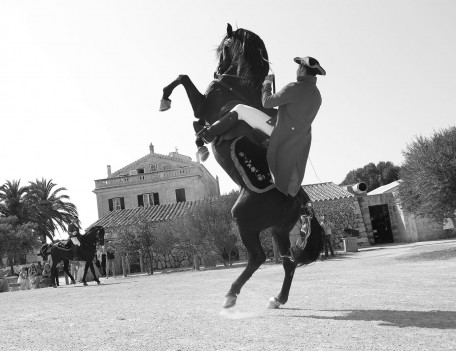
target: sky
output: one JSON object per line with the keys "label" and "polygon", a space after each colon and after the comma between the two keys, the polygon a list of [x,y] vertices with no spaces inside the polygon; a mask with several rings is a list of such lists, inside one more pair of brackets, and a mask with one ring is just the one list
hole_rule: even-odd
{"label": "sky", "polygon": [[[86,228],[98,219],[94,180],[107,178],[107,164],[115,171],[148,154],[152,142],[156,153],[167,155],[176,150],[195,159],[193,114],[183,86],[177,87],[171,96],[172,109],[163,113],[158,111],[163,88],[181,74],[187,74],[202,93],[212,80],[216,64],[215,49],[225,34],[227,23],[253,31],[265,41],[278,89],[295,80],[297,65],[292,61],[295,56],[311,56],[317,58],[328,74],[317,81],[324,102],[312,126],[313,139],[303,185],[324,182],[340,183],[349,171],[371,162],[388,161],[401,166],[404,148],[418,135],[431,136],[433,132],[456,124],[456,20],[456,0],[347,0],[293,1],[249,0],[215,1],[211,0],[123,1],[10,1],[0,0],[0,184],[19,179],[22,186],[42,177],[68,189],[66,193],[78,209],[82,227]],[[204,164],[211,174],[220,178],[221,193],[237,188],[211,156]]]}

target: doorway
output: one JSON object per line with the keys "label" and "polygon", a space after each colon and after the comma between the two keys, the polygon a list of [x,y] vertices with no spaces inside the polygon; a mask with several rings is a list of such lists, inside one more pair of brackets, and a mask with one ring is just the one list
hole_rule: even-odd
{"label": "doorway", "polygon": [[392,243],[394,242],[392,229],[391,224],[390,217],[387,204],[382,204],[384,205],[369,206],[369,210],[375,243],[375,244],[388,243]]}

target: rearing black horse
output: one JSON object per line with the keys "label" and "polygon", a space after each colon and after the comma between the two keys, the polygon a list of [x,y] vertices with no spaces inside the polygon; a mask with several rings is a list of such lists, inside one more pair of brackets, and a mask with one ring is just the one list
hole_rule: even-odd
{"label": "rearing black horse", "polygon": [[[88,269],[90,268],[96,282],[100,285],[100,282],[97,277],[92,263],[96,253],[96,244],[104,245],[104,236],[105,232],[103,226],[95,226],[89,230],[86,234],[80,236],[79,239],[81,245],[79,249],[79,259],[86,262],[82,281],[85,287],[87,284],[85,280]],[[71,247],[66,247],[62,241],[58,241],[57,243],[45,244],[41,247],[40,254],[46,261],[49,254],[51,258],[51,282],[55,288],[58,284],[58,278],[57,265],[62,259],[64,263],[64,271],[71,280],[72,285],[76,283],[68,268],[70,260],[73,260],[73,249]]]}
{"label": "rearing black horse", "polygon": [[[232,210],[233,217],[238,226],[242,241],[249,253],[248,264],[239,277],[235,280],[226,296],[223,307],[228,308],[234,306],[242,287],[266,259],[259,237],[261,231],[270,227],[283,259],[285,275],[281,291],[276,297],[270,299],[269,308],[276,308],[287,302],[294,273],[297,266],[313,262],[318,258],[322,245],[322,228],[312,214],[310,235],[305,240],[305,246],[296,251],[291,248],[289,234],[296,223],[302,210],[302,204],[310,200],[302,188],[298,195],[299,201],[278,191],[269,181],[270,176],[266,161],[266,148],[259,144],[254,130],[243,121],[239,121],[231,130],[212,141],[213,153],[217,161],[232,179],[241,189],[240,194]],[[214,79],[210,84],[205,94],[201,94],[187,75],[181,75],[163,90],[162,104],[160,110],[167,110],[170,106],[170,96],[174,88],[181,84],[184,86],[194,112],[194,116],[199,119],[199,125],[212,125],[236,105],[242,103],[256,108],[272,116],[277,111],[264,109],[261,102],[261,85],[269,71],[268,53],[262,39],[251,31],[240,28],[234,31],[228,23],[227,33],[217,49],[218,65]],[[257,177],[249,181],[249,173]],[[260,184],[252,185],[257,179]],[[242,170],[242,166],[247,166],[246,170]]]}

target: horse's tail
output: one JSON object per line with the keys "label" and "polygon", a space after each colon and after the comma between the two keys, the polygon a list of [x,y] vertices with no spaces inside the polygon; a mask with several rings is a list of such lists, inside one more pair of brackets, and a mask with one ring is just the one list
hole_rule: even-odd
{"label": "horse's tail", "polygon": [[298,248],[295,253],[295,262],[296,266],[300,266],[309,264],[314,262],[318,259],[323,247],[323,230],[321,226],[315,216],[313,214],[310,224],[310,233],[308,237],[304,248],[302,249]]}

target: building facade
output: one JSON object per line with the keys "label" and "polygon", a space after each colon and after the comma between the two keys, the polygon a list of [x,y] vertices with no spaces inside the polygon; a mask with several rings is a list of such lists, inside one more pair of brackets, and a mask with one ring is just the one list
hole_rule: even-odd
{"label": "building facade", "polygon": [[220,194],[218,180],[211,175],[201,163],[192,161],[190,157],[172,151],[168,156],[154,153],[154,146],[150,143],[149,154],[115,172],[111,172],[111,166],[107,165],[107,178],[95,180],[95,187],[94,192],[97,198],[98,218],[101,218],[111,211],[176,203],[190,201],[194,201]]}
{"label": "building facade", "polygon": [[362,208],[367,208],[366,215],[371,225],[375,243],[396,242],[414,242],[441,239],[446,238],[448,234],[442,224],[437,223],[431,219],[407,214],[402,210],[398,194],[398,189],[400,184],[400,180],[378,188],[368,193],[366,197],[358,199]]}

